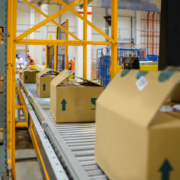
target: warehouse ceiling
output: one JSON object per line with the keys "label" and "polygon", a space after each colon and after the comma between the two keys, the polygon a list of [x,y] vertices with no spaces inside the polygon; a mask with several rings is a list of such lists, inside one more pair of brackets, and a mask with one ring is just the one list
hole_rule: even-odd
{"label": "warehouse ceiling", "polygon": [[[161,0],[118,0],[118,9],[127,9],[136,10],[149,11],[160,12],[161,6]],[[88,0],[89,6],[94,7],[106,8],[110,8],[111,6],[111,0]],[[28,0],[32,3],[35,3],[39,5],[46,4],[60,4],[55,0]],[[65,3],[69,4],[75,1],[73,0],[64,0]],[[23,2],[23,0],[16,0],[19,2]],[[84,4],[80,4],[80,7],[84,6],[82,5]]]}

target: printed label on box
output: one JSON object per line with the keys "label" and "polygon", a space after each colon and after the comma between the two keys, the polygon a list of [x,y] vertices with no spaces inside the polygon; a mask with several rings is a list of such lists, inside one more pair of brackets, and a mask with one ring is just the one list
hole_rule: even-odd
{"label": "printed label on box", "polygon": [[148,83],[144,76],[141,76],[136,82],[136,84],[139,90],[141,91],[146,87]]}

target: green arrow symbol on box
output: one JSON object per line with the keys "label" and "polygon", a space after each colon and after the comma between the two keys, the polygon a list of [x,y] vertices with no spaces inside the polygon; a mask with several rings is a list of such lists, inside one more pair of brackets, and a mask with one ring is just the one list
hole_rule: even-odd
{"label": "green arrow symbol on box", "polygon": [[61,101],[62,107],[62,111],[66,111],[66,105],[67,103],[65,99],[63,99],[62,103]]}
{"label": "green arrow symbol on box", "polygon": [[168,160],[166,159],[163,163],[160,169],[159,168],[159,172],[163,173],[162,174],[162,176],[161,180],[170,180],[170,171],[173,171],[173,169]]}
{"label": "green arrow symbol on box", "polygon": [[47,90],[46,89],[46,85],[44,83],[43,87],[43,91]]}
{"label": "green arrow symbol on box", "polygon": [[26,75],[26,81],[28,77]]}

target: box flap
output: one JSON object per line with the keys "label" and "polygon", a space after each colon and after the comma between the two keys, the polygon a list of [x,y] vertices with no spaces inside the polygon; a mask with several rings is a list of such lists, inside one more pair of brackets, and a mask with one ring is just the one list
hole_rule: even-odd
{"label": "box flap", "polygon": [[51,69],[46,69],[42,71],[41,71],[36,75],[39,77],[40,77],[49,72],[55,72],[59,74],[59,72],[57,71],[55,71]]}
{"label": "box flap", "polygon": [[[148,127],[153,120],[160,108],[164,102],[170,95],[173,90],[176,86],[180,77],[180,73],[176,72],[148,72],[136,70],[120,70],[101,95],[97,101],[97,103],[101,104],[106,107],[111,111],[118,114],[120,118],[125,118],[129,120],[142,126]],[[137,81],[138,83],[141,78],[145,79],[146,83],[140,81],[140,83],[144,84],[144,88],[138,88]]]}
{"label": "box flap", "polygon": [[93,84],[97,86],[102,86],[97,83],[91,81],[84,78],[79,77],[75,76],[75,77],[84,81],[88,81],[86,82]]}
{"label": "box flap", "polygon": [[66,79],[74,73],[76,71],[66,70],[68,69],[64,70],[59,74],[59,75],[54,78],[51,82],[52,85],[57,86]]}
{"label": "box flap", "polygon": [[23,71],[35,72],[39,71],[38,72],[40,71],[28,68],[25,68]]}

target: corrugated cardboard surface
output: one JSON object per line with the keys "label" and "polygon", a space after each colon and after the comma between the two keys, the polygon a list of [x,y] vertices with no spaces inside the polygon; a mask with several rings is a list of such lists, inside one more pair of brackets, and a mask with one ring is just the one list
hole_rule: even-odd
{"label": "corrugated cardboard surface", "polygon": [[57,76],[48,76],[44,77],[39,77],[37,82],[36,83],[37,95],[38,93],[39,97],[50,97],[50,82]]}
{"label": "corrugated cardboard surface", "polygon": [[159,109],[161,106],[167,99],[177,85],[177,82],[180,77],[180,73],[175,73],[167,80],[163,82],[159,81],[160,72],[149,72],[144,76],[148,83],[141,92],[136,85],[138,70],[132,70],[125,76],[121,78],[122,69],[107,87],[97,100],[96,125],[95,160],[109,178],[114,180],[164,180],[163,177],[168,174],[170,180],[175,180],[180,179],[180,171],[177,170],[180,165],[180,158],[178,149],[180,149],[179,140],[180,142],[180,122],[178,117],[170,115],[166,113],[160,113]]}
{"label": "corrugated cardboard surface", "polygon": [[66,72],[66,73],[58,75],[51,83],[51,95],[50,110],[56,122],[90,122],[95,121],[95,110],[96,106],[95,104],[96,100],[104,89],[102,86],[97,85],[90,82],[78,84],[79,83],[75,83],[59,84],[67,78],[73,73],[71,72]]}
{"label": "corrugated cardboard surface", "polygon": [[26,83],[36,83],[36,74],[40,71],[35,70],[28,69],[24,70],[23,70],[22,74],[22,78],[25,84]]}
{"label": "corrugated cardboard surface", "polygon": [[[50,83],[56,76],[57,75],[46,74],[50,72],[55,72],[55,71],[49,69],[45,69],[47,70],[44,70],[36,74],[36,89],[37,93],[39,96],[40,97],[50,97]],[[55,73],[59,74],[59,72],[57,72]]]}

